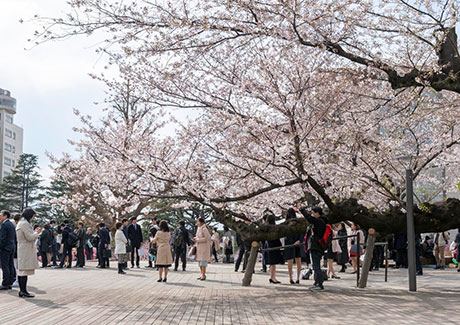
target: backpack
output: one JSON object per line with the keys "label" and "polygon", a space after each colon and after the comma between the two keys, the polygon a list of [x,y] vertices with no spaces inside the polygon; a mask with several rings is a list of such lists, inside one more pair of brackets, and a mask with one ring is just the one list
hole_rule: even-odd
{"label": "backpack", "polygon": [[173,234],[172,239],[174,246],[182,246],[184,240],[182,230],[178,227],[174,230]]}
{"label": "backpack", "polygon": [[318,242],[322,249],[325,250],[328,248],[332,241],[333,234],[333,230],[331,225],[330,224],[326,224],[326,228],[324,234],[322,238],[318,240]]}
{"label": "backpack", "polygon": [[69,246],[74,247],[76,247],[79,240],[77,236],[74,232],[69,232],[67,241]]}

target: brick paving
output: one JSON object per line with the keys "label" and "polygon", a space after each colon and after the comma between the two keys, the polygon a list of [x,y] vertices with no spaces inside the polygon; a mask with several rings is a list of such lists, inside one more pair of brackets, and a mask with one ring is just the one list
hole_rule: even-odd
{"label": "brick paving", "polygon": [[278,285],[268,284],[268,274],[258,272],[254,275],[252,287],[241,287],[242,273],[233,271],[233,265],[223,264],[210,264],[207,281],[198,281],[199,271],[196,263],[190,263],[187,272],[170,272],[167,283],[157,283],[158,272],[148,269],[129,269],[127,275],[117,275],[114,261],[110,270],[97,269],[94,262],[88,262],[86,269],[39,269],[35,275],[29,278],[29,291],[36,294],[36,298],[26,300],[17,297],[18,288],[0,294],[0,324],[182,324],[381,324],[404,324],[429,323],[459,324],[457,318],[460,300],[460,274],[453,269],[441,271],[426,269],[424,277],[418,277],[418,293],[409,293],[407,289],[407,270],[390,270],[388,283],[384,282],[383,271],[371,273],[367,289],[355,288],[356,279],[354,275],[340,273],[342,279],[325,282],[326,291],[313,293],[306,288],[313,284],[311,280],[301,281],[300,285],[289,285],[286,266],[279,267],[278,278],[283,284]]}

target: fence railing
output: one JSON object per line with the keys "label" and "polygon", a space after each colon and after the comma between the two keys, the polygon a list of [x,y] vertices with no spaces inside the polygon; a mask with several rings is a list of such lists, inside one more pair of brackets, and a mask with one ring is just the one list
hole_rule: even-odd
{"label": "fence railing", "polygon": [[[336,240],[352,238],[356,238],[357,252],[357,269],[356,276],[357,286],[359,285],[360,273],[360,268],[361,246],[365,249],[365,244],[360,244],[360,233],[355,234],[344,236],[340,236],[332,238],[332,240]],[[377,242],[373,245],[380,245],[384,246],[385,256],[385,273],[384,271],[385,282],[387,282],[388,276],[388,242]],[[277,247],[261,248],[260,251],[265,252],[272,251],[302,246],[306,243],[302,243],[296,244],[291,244]]]}

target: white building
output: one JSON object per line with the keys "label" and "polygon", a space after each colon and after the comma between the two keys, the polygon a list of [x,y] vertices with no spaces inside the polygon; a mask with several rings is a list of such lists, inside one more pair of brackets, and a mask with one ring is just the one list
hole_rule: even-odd
{"label": "white building", "polygon": [[16,99],[11,96],[11,92],[0,88],[0,163],[0,181],[3,181],[3,178],[10,175],[11,171],[17,164],[20,156],[23,152],[23,129],[20,127],[14,124],[14,116],[16,112]]}

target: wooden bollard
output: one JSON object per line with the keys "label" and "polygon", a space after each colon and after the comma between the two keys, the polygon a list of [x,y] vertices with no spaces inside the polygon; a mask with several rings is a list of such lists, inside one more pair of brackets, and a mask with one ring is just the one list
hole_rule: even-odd
{"label": "wooden bollard", "polygon": [[[365,288],[367,284],[368,277],[369,271],[373,257],[374,246],[376,238],[376,233],[374,229],[370,228],[368,231],[368,235],[366,251],[362,270],[362,274],[359,280],[359,284],[358,287],[361,288]],[[360,261],[357,262],[360,263]]]}
{"label": "wooden bollard", "polygon": [[257,258],[258,252],[260,245],[260,243],[256,241],[253,241],[251,245],[251,249],[250,254],[242,282],[243,287],[244,286],[250,286],[252,279]]}

